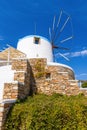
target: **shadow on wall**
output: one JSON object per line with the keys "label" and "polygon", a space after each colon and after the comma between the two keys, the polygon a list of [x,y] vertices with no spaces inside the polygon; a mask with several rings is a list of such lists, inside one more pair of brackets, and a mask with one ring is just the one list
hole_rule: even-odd
{"label": "shadow on wall", "polygon": [[30,69],[27,70],[30,70],[30,91],[29,95],[32,96],[34,96],[32,95],[37,93],[37,87],[34,75],[32,69],[32,68],[29,63],[28,61],[29,66],[28,64],[29,67],[30,65]]}

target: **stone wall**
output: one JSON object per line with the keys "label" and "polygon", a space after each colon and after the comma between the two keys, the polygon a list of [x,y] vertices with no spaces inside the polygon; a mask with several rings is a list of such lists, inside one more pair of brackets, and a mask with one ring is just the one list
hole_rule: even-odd
{"label": "stone wall", "polygon": [[26,97],[25,88],[24,84],[17,81],[16,82],[10,83],[5,83],[4,86],[4,92],[3,99],[22,99]]}
{"label": "stone wall", "polygon": [[18,59],[14,59],[12,62],[12,69],[18,71],[25,71],[26,73],[27,67],[27,59],[23,59],[22,58]]}
{"label": "stone wall", "polygon": [[81,93],[83,93],[86,97],[87,95],[87,88],[80,88]]}
{"label": "stone wall", "polygon": [[53,76],[57,76],[55,75],[55,71],[56,73],[61,72],[67,72],[68,74],[69,79],[75,79],[74,72],[69,68],[59,65],[57,66],[58,65],[53,66],[51,65],[47,65],[47,71],[46,69],[47,73],[49,70],[50,74],[51,72]]}
{"label": "stone wall", "polygon": [[79,88],[78,85],[78,80],[68,80],[69,84],[66,88],[65,91],[66,89],[66,95],[70,95],[68,96],[73,95],[79,95],[77,94],[82,93]]}
{"label": "stone wall", "polygon": [[44,93],[49,95],[53,93],[58,93],[70,95],[75,95],[79,93],[80,93],[79,87],[78,86],[78,82],[75,80],[74,73],[71,69],[63,66],[59,66],[59,65],[57,66],[47,65],[47,63],[46,59],[30,59],[29,61],[33,75],[30,76],[31,83],[33,88],[32,88],[34,93]]}
{"label": "stone wall", "polygon": [[5,130],[4,125],[5,121],[7,117],[7,115],[9,111],[9,110],[15,101],[16,100],[11,101],[13,100],[6,100],[8,101],[4,100],[6,101],[0,102],[0,130]]}
{"label": "stone wall", "polygon": [[[19,83],[18,90],[20,91],[21,88],[21,94],[23,91],[24,95],[28,96],[26,95],[29,95],[30,89],[30,65],[28,61],[26,60],[28,59],[14,59],[12,62],[12,69],[17,71],[15,72],[14,76],[14,80],[18,81]],[[20,87],[21,86],[23,87]]]}

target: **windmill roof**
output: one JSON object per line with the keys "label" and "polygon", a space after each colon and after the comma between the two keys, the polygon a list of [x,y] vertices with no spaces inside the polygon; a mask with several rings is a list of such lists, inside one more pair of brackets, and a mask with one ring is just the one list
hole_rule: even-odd
{"label": "windmill roof", "polygon": [[49,42],[50,42],[48,39],[42,36],[38,35],[29,35],[24,37],[20,39],[19,40],[19,41],[27,38],[33,37],[37,37],[45,40]]}

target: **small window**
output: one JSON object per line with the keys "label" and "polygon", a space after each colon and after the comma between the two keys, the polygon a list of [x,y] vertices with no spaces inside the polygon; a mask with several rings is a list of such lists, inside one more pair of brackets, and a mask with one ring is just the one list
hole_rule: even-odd
{"label": "small window", "polygon": [[35,44],[39,44],[40,38],[36,37],[34,37],[34,42]]}
{"label": "small window", "polygon": [[46,73],[46,79],[51,79],[51,73]]}

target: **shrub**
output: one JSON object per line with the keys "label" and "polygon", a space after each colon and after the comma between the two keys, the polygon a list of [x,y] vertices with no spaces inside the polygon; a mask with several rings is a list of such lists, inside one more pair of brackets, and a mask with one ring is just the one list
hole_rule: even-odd
{"label": "shrub", "polygon": [[82,95],[78,96],[70,96],[70,97],[57,94],[53,94],[52,96],[40,95],[35,95],[34,97],[30,97],[23,102],[20,102],[16,103],[10,111],[7,119],[5,125],[6,130],[87,130],[87,98]]}
{"label": "shrub", "polygon": [[85,83],[82,83],[82,88],[87,88],[87,82],[83,82]]}

